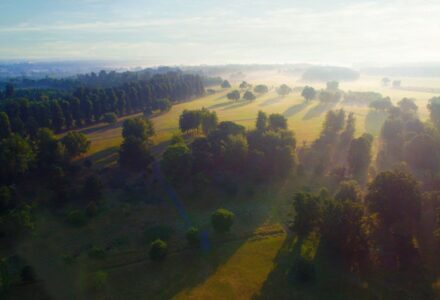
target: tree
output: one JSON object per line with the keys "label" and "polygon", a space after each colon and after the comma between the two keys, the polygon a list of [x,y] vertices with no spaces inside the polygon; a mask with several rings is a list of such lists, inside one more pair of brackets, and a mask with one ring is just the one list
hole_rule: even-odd
{"label": "tree", "polygon": [[380,100],[376,100],[370,103],[369,107],[374,109],[376,110],[385,111],[393,107],[393,105],[389,97],[387,97]]}
{"label": "tree", "polygon": [[251,85],[245,81],[243,81],[239,86],[240,89],[246,89],[251,87]]}
{"label": "tree", "polygon": [[54,101],[51,103],[52,121],[52,128],[57,132],[59,132],[65,125],[65,118],[62,110],[60,105],[59,105],[58,101]]}
{"label": "tree", "polygon": [[216,112],[210,112],[210,111],[206,109],[202,109],[201,114],[201,125],[203,133],[206,135],[215,130],[218,124],[218,120]]}
{"label": "tree", "polygon": [[12,182],[19,177],[25,175],[28,171],[34,160],[34,154],[30,145],[27,140],[16,134],[12,134],[11,136],[7,138],[0,141],[0,181]]}
{"label": "tree", "polygon": [[159,239],[157,239],[151,243],[149,253],[150,259],[154,261],[159,262],[163,261],[166,257],[168,253],[168,248],[167,243]]}
{"label": "tree", "polygon": [[430,113],[430,117],[431,121],[437,129],[440,129],[440,97],[434,97],[429,100],[428,106],[427,106]]}
{"label": "tree", "polygon": [[286,129],[287,129],[287,119],[281,114],[271,114],[269,117],[269,128],[273,130]]}
{"label": "tree", "polygon": [[224,233],[229,231],[233,223],[235,215],[230,211],[226,209],[222,208],[221,208],[219,209],[218,209],[212,214],[211,219],[211,223],[214,230],[218,233]]}
{"label": "tree", "polygon": [[186,237],[189,245],[194,246],[199,246],[200,244],[200,233],[199,229],[195,227],[190,227],[192,228],[189,228],[186,234]]}
{"label": "tree", "polygon": [[224,161],[227,166],[232,169],[240,170],[244,166],[246,159],[248,151],[248,144],[246,138],[242,135],[229,135],[224,142],[224,147],[223,151]]}
{"label": "tree", "polygon": [[71,131],[65,135],[61,140],[61,141],[64,145],[66,149],[66,150],[70,157],[75,157],[88,151],[91,143],[83,133],[75,131]]}
{"label": "tree", "polygon": [[254,91],[255,93],[260,94],[264,94],[268,92],[268,87],[265,85],[261,84],[256,86],[255,85]]}
{"label": "tree", "polygon": [[320,208],[319,197],[313,195],[309,193],[299,192],[294,195],[293,203],[294,211],[294,215],[293,220],[290,225],[290,229],[298,235],[300,242],[310,233],[318,226],[320,219]]}
{"label": "tree", "polygon": [[136,118],[132,119],[128,119],[124,121],[123,126],[122,136],[126,139],[129,137],[132,137],[137,138],[143,140],[147,140],[154,135],[154,127],[152,122],[148,119],[139,118]]}
{"label": "tree", "polygon": [[229,82],[230,81],[224,80],[221,85],[221,87],[225,89],[230,88],[231,88],[231,86]]}
{"label": "tree", "polygon": [[256,123],[256,127],[258,131],[262,131],[266,130],[266,129],[268,125],[268,118],[266,114],[262,111],[259,111],[258,114]]}
{"label": "tree", "polygon": [[8,115],[4,112],[0,112],[0,140],[5,139],[3,138],[8,138],[12,133],[11,127]]}
{"label": "tree", "polygon": [[405,161],[414,169],[412,170],[427,171],[433,174],[439,169],[439,162],[440,156],[438,143],[430,135],[422,133],[414,136],[411,140],[406,143],[404,147],[404,157]]}
{"label": "tree", "polygon": [[362,197],[362,192],[360,187],[358,183],[354,180],[349,180],[347,181],[343,181],[339,184],[338,188],[335,193],[334,198],[339,201],[350,201],[354,202],[361,203]]}
{"label": "tree", "polygon": [[382,82],[383,86],[388,86],[391,80],[388,78],[386,77],[382,79]]}
{"label": "tree", "polygon": [[367,235],[364,229],[364,209],[360,202],[354,202],[350,200],[337,200],[329,199],[323,203],[322,214],[322,219],[320,226],[321,241],[326,250],[330,252],[332,258],[337,258],[346,264],[349,269],[358,269],[366,263],[368,256],[368,242]]}
{"label": "tree", "polygon": [[326,83],[326,89],[330,91],[338,91],[339,89],[339,82],[337,81],[330,81]]}
{"label": "tree", "polygon": [[418,109],[418,108],[413,99],[407,98],[403,98],[402,100],[397,103],[400,109],[404,112],[411,112],[416,113]]}
{"label": "tree", "polygon": [[305,86],[301,94],[302,96],[307,102],[312,100],[316,98],[316,91],[313,87]]}
{"label": "tree", "polygon": [[39,129],[36,137],[37,157],[37,161],[41,169],[46,170],[50,169],[51,167],[59,164],[63,162],[65,157],[65,149],[64,145],[60,143],[54,134],[50,129],[44,128]]}
{"label": "tree", "polygon": [[117,120],[117,117],[115,113],[105,113],[103,116],[103,120],[104,122],[110,124],[108,125],[112,125],[116,124]]}
{"label": "tree", "polygon": [[201,124],[202,120],[202,112],[198,110],[184,110],[180,116],[179,119],[179,126],[180,130],[184,133],[188,132],[192,130],[198,130]]}
{"label": "tree", "polygon": [[192,159],[190,151],[188,147],[184,144],[176,144],[168,146],[163,155],[161,163],[163,169],[165,173],[172,181],[176,182],[181,181],[187,178],[191,169],[191,165]]}
{"label": "tree", "polygon": [[283,97],[291,93],[292,91],[292,89],[288,86],[286,84],[282,84],[277,90],[277,93],[282,97]]}
{"label": "tree", "polygon": [[227,98],[230,100],[237,101],[239,100],[241,96],[239,91],[237,90],[235,90],[227,94]]}
{"label": "tree", "polygon": [[371,152],[373,137],[369,134],[365,134],[360,137],[352,140],[348,153],[348,163],[351,174],[361,182],[365,181],[367,176],[368,168],[370,164],[372,155]]}
{"label": "tree", "polygon": [[163,98],[164,99],[159,99],[155,101],[155,108],[159,110],[161,111],[159,112],[166,112],[170,110],[172,106],[172,105],[169,99]]}
{"label": "tree", "polygon": [[378,221],[378,233],[376,236],[376,241],[382,249],[381,256],[382,262],[390,267],[399,268],[401,269],[413,263],[417,255],[412,241],[419,225],[421,210],[421,200],[422,198],[418,183],[410,174],[400,170],[388,171],[378,174],[368,188],[368,193],[365,200],[368,208],[371,213],[377,215]]}
{"label": "tree", "polygon": [[124,139],[119,151],[119,164],[124,168],[129,169],[135,171],[139,171],[143,170],[152,162],[153,158],[150,152],[149,145],[145,140],[140,139],[133,136],[129,136]]}
{"label": "tree", "polygon": [[256,99],[256,96],[250,91],[246,91],[243,96],[243,100],[244,99],[248,101],[252,101]]}
{"label": "tree", "polygon": [[323,103],[335,103],[339,102],[341,98],[341,94],[337,91],[322,90],[319,94],[319,100]]}
{"label": "tree", "polygon": [[401,86],[401,80],[393,80],[392,84],[393,88],[400,88]]}

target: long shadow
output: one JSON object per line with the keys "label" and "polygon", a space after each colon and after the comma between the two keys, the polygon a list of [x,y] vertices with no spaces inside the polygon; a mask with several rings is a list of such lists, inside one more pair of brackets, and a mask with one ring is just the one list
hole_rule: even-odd
{"label": "long shadow", "polygon": [[208,109],[215,109],[230,105],[233,103],[230,101],[226,101],[228,102],[224,102],[212,105],[207,108]]}
{"label": "long shadow", "polygon": [[284,98],[279,96],[277,97],[276,97],[268,99],[258,105],[261,107],[267,106],[275,104],[279,102]]}
{"label": "long shadow", "polygon": [[89,128],[80,129],[79,132],[80,132],[84,134],[100,133],[109,130],[119,127],[122,125],[122,121],[120,121],[112,125],[104,124]]}
{"label": "long shadow", "polygon": [[248,101],[244,100],[245,101],[241,101],[234,104],[226,107],[222,109],[224,110],[228,110],[238,108],[252,103],[252,101]]}
{"label": "long shadow", "polygon": [[289,117],[295,115],[300,112],[310,104],[310,102],[306,102],[305,100],[305,102],[298,104],[292,106],[287,109],[283,114],[285,117]]}
{"label": "long shadow", "polygon": [[318,105],[312,108],[304,115],[303,120],[307,120],[318,117],[322,114],[330,110],[337,105],[335,104],[337,103],[319,103]]}
{"label": "long shadow", "polygon": [[365,131],[373,135],[377,136],[380,132],[383,125],[388,115],[386,112],[380,111],[370,110],[367,115],[365,119]]}
{"label": "long shadow", "polygon": [[108,166],[113,163],[117,160],[117,155],[119,148],[120,147],[111,147],[95,153],[89,156],[88,158],[93,162],[95,167],[103,167]]}

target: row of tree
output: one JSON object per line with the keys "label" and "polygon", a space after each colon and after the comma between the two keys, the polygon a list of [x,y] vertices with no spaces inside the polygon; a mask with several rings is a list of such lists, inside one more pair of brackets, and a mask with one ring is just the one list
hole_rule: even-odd
{"label": "row of tree", "polygon": [[120,116],[143,111],[150,114],[153,110],[167,111],[173,103],[204,95],[203,85],[199,76],[189,75],[183,75],[179,73],[168,73],[161,75],[157,75],[147,81],[139,81],[127,83],[115,88],[102,89],[78,88],[71,94],[61,99],[50,99],[45,95],[33,100],[22,98],[5,99],[0,102],[0,111],[6,113],[7,119],[3,116],[1,120],[14,132],[23,135],[34,136],[39,128],[49,128],[55,131],[67,130],[96,122],[102,121],[106,113],[115,113]]}

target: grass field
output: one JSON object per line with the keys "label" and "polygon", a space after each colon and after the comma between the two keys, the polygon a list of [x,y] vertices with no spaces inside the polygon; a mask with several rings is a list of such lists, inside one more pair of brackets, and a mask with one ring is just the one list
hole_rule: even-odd
{"label": "grass field", "polygon": [[[178,119],[183,110],[199,109],[203,107],[216,112],[220,121],[234,121],[249,129],[254,128],[255,120],[259,109],[268,113],[282,113],[288,120],[289,128],[295,132],[298,142],[314,140],[319,134],[327,110],[342,108],[356,115],[357,135],[367,132],[377,135],[386,116],[387,115],[371,111],[366,107],[357,106],[327,105],[320,105],[317,100],[306,104],[298,92],[284,97],[278,96],[275,91],[275,87],[284,81],[292,86],[301,86],[305,84],[297,80],[276,74],[267,74],[266,81],[256,79],[255,83],[268,83],[272,87],[269,93],[259,96],[252,102],[242,100],[234,102],[227,99],[226,95],[230,90],[218,89],[217,93],[173,106],[169,112],[152,118],[156,130],[155,143],[159,144],[169,139],[178,129]],[[99,125],[83,130],[92,142],[90,154],[95,161],[106,165],[115,161],[117,149],[122,140],[121,131],[122,119],[115,126]],[[427,102],[436,94],[425,92],[396,89],[380,86],[380,77],[363,77],[360,81],[341,83],[340,88],[346,91],[375,91],[390,97],[395,104],[404,97],[414,98],[419,108],[420,119],[424,120],[428,119]],[[440,86],[440,81],[415,78],[407,78],[402,83],[412,87],[433,87]],[[323,88],[324,84],[310,84],[317,88]]]}
{"label": "grass field", "polygon": [[[183,213],[175,208],[164,192],[155,202],[148,198],[148,191],[144,189],[128,192],[117,189],[107,189],[104,196],[103,211],[83,228],[73,228],[64,222],[64,211],[56,214],[40,212],[36,232],[18,246],[17,253],[23,257],[34,267],[41,282],[20,290],[22,294],[12,294],[12,299],[34,295],[36,299],[44,299],[47,294],[56,299],[280,299],[292,298],[303,299],[364,299],[381,298],[364,282],[334,270],[329,262],[320,260],[316,252],[320,240],[316,237],[308,240],[299,252],[311,259],[316,258],[318,280],[316,286],[294,286],[287,275],[296,245],[285,226],[294,192],[311,183],[294,177],[275,185],[255,188],[250,192],[245,189],[232,196],[217,190],[206,190],[196,195],[187,194],[183,191],[177,191],[185,209]],[[289,128],[295,132],[298,143],[315,139],[320,132],[325,114],[329,109],[342,108],[342,105],[324,106],[315,101],[306,104],[298,92],[285,97],[279,97],[272,88],[270,92],[259,97],[253,102],[227,100],[225,96],[228,90],[220,90],[215,94],[172,106],[171,111],[153,118],[156,131],[155,144],[159,147],[178,131],[178,119],[183,110],[206,108],[217,112],[220,121],[233,121],[253,129],[258,110],[268,113],[282,113],[288,118]],[[100,166],[109,166],[116,162],[118,148],[122,140],[121,128],[124,118],[112,126],[100,124],[81,130],[93,141],[89,155]],[[377,91],[392,98],[394,103],[406,96],[416,98],[422,120],[428,118],[426,103],[435,94],[422,92],[398,90],[380,87],[380,78],[367,77],[357,82],[341,84],[341,89],[357,91]],[[168,241],[171,254],[163,264],[152,263],[148,258],[148,236],[156,228],[170,230]],[[376,135],[386,115],[371,111],[367,107],[345,106],[344,110],[354,112],[357,120],[357,135],[366,131]],[[215,236],[210,230],[209,218],[212,211],[219,207],[224,207],[233,211],[237,215],[233,233],[223,236]],[[185,232],[188,226],[183,217],[209,233],[211,247],[206,251],[188,248],[185,238]],[[100,269],[108,273],[108,286],[95,294],[86,292],[89,276]],[[284,82],[292,86],[305,85],[279,74],[266,74],[267,81],[251,75],[248,81],[252,83],[267,83],[274,86]],[[102,260],[93,260],[87,254],[92,245],[106,249],[107,257]],[[416,79],[407,79],[410,87],[433,87],[440,82]],[[75,208],[75,203],[65,209]],[[44,296],[37,297],[41,290]]]}

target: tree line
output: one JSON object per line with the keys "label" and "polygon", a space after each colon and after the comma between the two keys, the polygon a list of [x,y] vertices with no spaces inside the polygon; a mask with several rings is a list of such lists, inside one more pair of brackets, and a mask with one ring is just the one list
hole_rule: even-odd
{"label": "tree line", "polygon": [[144,112],[148,114],[156,110],[165,111],[169,109],[172,103],[204,95],[204,88],[201,80],[198,76],[175,73],[157,75],[146,81],[137,81],[123,84],[114,88],[87,88],[81,87],[76,89],[70,94],[57,98],[51,98],[47,95],[41,93],[34,99],[11,97],[0,102],[0,112],[7,114],[1,118],[13,132],[23,135],[35,136],[39,128],[48,128],[57,132],[83,126],[102,121],[106,113],[114,113],[120,116],[138,112]]}

